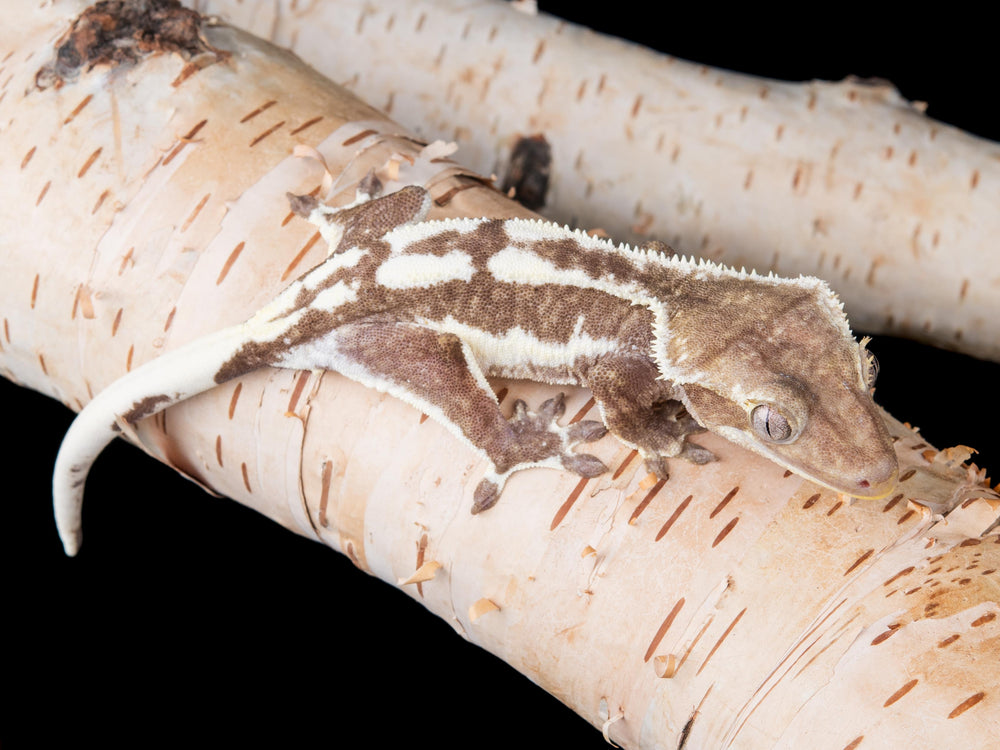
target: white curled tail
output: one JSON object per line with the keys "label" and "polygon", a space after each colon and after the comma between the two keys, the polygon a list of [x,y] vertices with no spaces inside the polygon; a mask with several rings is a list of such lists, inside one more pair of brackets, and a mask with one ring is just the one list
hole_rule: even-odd
{"label": "white curled tail", "polygon": [[56,526],[67,555],[73,556],[78,552],[82,539],[81,517],[84,485],[91,466],[103,449],[120,431],[119,420],[132,423],[163,410],[173,404],[208,390],[218,384],[215,378],[223,364],[231,360],[247,340],[247,325],[241,324],[203,337],[146,363],[116,380],[96,396],[76,417],[63,440],[56,460],[53,478],[53,497]]}

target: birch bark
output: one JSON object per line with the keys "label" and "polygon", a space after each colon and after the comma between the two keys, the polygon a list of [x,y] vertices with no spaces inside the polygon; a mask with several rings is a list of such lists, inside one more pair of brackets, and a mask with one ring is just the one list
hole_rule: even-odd
{"label": "birch bark", "polygon": [[[470,639],[503,657],[597,725],[625,710],[608,732],[628,746],[800,747],[822,728],[835,747],[923,741],[987,747],[997,731],[997,672],[981,666],[997,649],[997,535],[978,538],[996,518],[996,497],[959,462],[962,451],[939,453],[897,424],[907,485],[884,504],[847,504],[717,440],[710,444],[724,459],[709,469],[679,466],[669,484],[650,485],[623,449],[608,439],[600,449],[617,474],[588,485],[554,472],[536,471],[511,485],[498,509],[475,519],[466,513],[476,463],[420,414],[338,378],[268,371],[182,405],[140,431],[149,449],[246,505],[346,553],[358,566],[394,583],[433,558],[443,565],[433,579],[403,589]],[[319,183],[321,168],[290,156],[295,139],[319,148],[345,183],[406,153],[398,177],[429,182],[448,212],[501,214],[517,211],[453,167],[425,159],[403,131],[299,67],[292,59],[223,28],[205,33],[233,57],[193,70],[175,55],[160,55],[110,75],[100,68],[54,90],[32,90],[35,73],[79,3],[36,8],[2,37],[11,71],[2,107],[5,287],[2,365],[9,376],[77,405],[127,366],[210,328],[239,319],[274,291],[290,266],[308,263],[310,232],[283,219],[286,183]],[[114,676],[147,690],[189,668],[186,690],[208,697],[217,679],[259,712],[293,704],[291,720],[374,743],[389,736],[433,736],[455,746],[496,738],[504,727],[533,740],[523,705],[475,667],[448,687],[437,679],[447,662],[402,613],[373,608],[329,567],[339,564],[318,545],[306,545],[291,567],[279,559],[287,538],[261,544],[212,513],[237,513],[184,483],[160,494],[148,467],[129,477],[121,465],[140,460],[133,449],[102,461],[109,482],[90,485],[84,556],[11,582],[30,627],[31,674],[17,669],[26,695],[42,690],[41,675],[55,668],[91,711],[103,710],[91,694],[108,683],[106,650]],[[124,523],[123,546],[101,553],[102,506]],[[49,512],[42,471],[42,490],[31,498],[11,497],[4,509]],[[365,631],[375,635],[363,669],[350,662]],[[535,402],[547,391],[534,386],[498,383]],[[587,408],[586,393],[572,393],[570,413]],[[473,699],[457,711],[445,697],[462,693]],[[144,700],[113,688],[114,699],[141,706]],[[218,621],[231,602],[241,616]],[[379,713],[356,709],[370,699]],[[27,527],[4,522],[7,535]],[[278,678],[259,676],[278,665]]]}

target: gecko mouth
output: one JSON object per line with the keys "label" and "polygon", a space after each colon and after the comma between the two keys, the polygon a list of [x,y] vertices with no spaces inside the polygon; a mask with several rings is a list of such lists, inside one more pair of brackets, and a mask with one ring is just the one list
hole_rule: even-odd
{"label": "gecko mouth", "polygon": [[755,441],[748,440],[744,432],[733,428],[719,427],[712,429],[731,442],[745,447],[797,475],[828,490],[851,497],[868,500],[876,500],[889,496],[898,486],[898,465],[895,451],[887,448],[881,459],[867,462],[864,471],[844,472],[848,477],[853,474],[855,480],[840,481],[831,477],[825,477],[807,469],[801,465]]}
{"label": "gecko mouth", "polygon": [[[823,480],[819,478],[800,471],[796,472],[808,480],[840,494],[855,498],[866,500],[878,500],[886,497],[894,491],[897,485],[898,469],[893,468],[889,476],[881,480],[873,481],[866,479],[859,479],[854,488],[848,488],[842,485],[839,486]],[[797,471],[792,467],[788,466],[790,470]]]}
{"label": "gecko mouth", "polygon": [[897,482],[897,473],[895,470],[887,480],[878,483],[873,486],[866,480],[859,481],[859,491],[844,493],[852,497],[856,497],[860,499],[875,500],[884,498],[891,494],[896,488]]}

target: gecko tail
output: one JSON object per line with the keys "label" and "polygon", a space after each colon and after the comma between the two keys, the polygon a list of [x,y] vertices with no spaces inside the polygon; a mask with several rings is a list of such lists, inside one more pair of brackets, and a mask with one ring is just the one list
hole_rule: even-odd
{"label": "gecko tail", "polygon": [[246,325],[240,324],[203,337],[147,362],[113,382],[86,405],[73,421],[62,442],[55,463],[52,486],[56,526],[66,554],[75,557],[82,543],[82,506],[86,479],[93,463],[106,446],[122,432],[122,424],[131,425],[176,403],[210,389],[218,384],[215,378],[221,367],[245,341]]}

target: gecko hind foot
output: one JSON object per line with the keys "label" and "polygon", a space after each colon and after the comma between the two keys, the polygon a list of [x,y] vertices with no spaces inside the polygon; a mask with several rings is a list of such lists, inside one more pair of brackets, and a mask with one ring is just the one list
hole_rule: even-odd
{"label": "gecko hind foot", "polygon": [[558,420],[565,412],[565,396],[561,393],[541,404],[537,412],[530,411],[524,401],[519,399],[513,403],[513,413],[509,422],[515,436],[515,443],[509,460],[496,467],[481,480],[474,493],[472,513],[477,514],[495,505],[509,476],[520,469],[536,466],[562,468],[588,478],[593,478],[607,471],[606,465],[594,455],[572,452],[577,445],[600,439],[608,432],[602,421],[583,420],[564,427],[557,425]]}
{"label": "gecko hind foot", "polygon": [[522,399],[514,402],[514,411],[510,423],[518,437],[525,454],[518,463],[539,463],[556,457],[564,468],[586,477],[593,477],[607,471],[605,464],[593,455],[571,452],[577,445],[598,440],[608,432],[603,422],[592,420],[583,420],[564,427],[558,425],[558,420],[565,412],[565,394],[559,393],[556,397],[546,400],[540,407],[537,413],[532,413]]}

